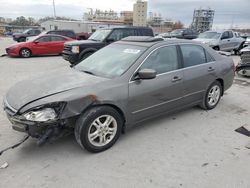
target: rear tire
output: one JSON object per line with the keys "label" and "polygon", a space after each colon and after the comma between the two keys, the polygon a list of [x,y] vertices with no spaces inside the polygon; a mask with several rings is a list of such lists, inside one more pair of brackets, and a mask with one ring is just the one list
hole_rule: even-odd
{"label": "rear tire", "polygon": [[19,53],[20,56],[24,58],[28,58],[31,57],[32,53],[30,49],[26,48],[22,48]]}
{"label": "rear tire", "polygon": [[218,81],[216,81],[212,83],[207,90],[202,102],[202,104],[200,105],[202,109],[209,110],[210,110],[216,107],[219,102],[222,95],[222,87],[220,82]]}
{"label": "rear tire", "polygon": [[220,51],[220,50],[219,46],[216,46],[212,48],[215,50],[218,51]]}
{"label": "rear tire", "polygon": [[95,153],[104,151],[113,146],[113,145],[118,139],[121,133],[122,128],[123,124],[123,120],[121,116],[114,108],[107,106],[97,106],[99,107],[94,107],[90,109],[80,116],[76,123],[74,134],[75,132],[75,137],[79,145],[89,151]]}

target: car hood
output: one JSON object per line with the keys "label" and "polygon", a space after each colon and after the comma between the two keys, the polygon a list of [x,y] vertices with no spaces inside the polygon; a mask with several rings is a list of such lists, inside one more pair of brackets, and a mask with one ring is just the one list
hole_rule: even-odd
{"label": "car hood", "polygon": [[9,105],[14,109],[18,110],[28,104],[37,100],[50,96],[60,93],[68,91],[76,88],[88,86],[92,85],[108,80],[107,78],[99,77],[91,75],[81,72],[77,70],[68,68],[69,69],[65,69],[58,71],[53,71],[42,76],[38,77],[34,79],[25,80],[18,83],[10,89],[6,95],[6,100]]}
{"label": "car hood", "polygon": [[82,45],[80,46],[84,45],[88,46],[89,45],[95,45],[96,43],[96,45],[104,43],[100,41],[86,40],[77,40],[75,41],[66,42],[65,45],[72,46]]}

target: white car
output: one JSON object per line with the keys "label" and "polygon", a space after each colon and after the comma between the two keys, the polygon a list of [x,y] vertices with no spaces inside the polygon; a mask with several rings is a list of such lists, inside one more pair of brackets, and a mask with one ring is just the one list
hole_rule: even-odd
{"label": "white car", "polygon": [[198,41],[208,45],[214,49],[220,51],[230,51],[228,52],[234,51],[237,55],[239,52],[243,47],[245,41],[240,35],[235,32],[228,30],[226,31],[209,31],[202,33],[198,36],[199,37],[193,40]]}
{"label": "white car", "polygon": [[245,44],[244,42],[244,47],[249,46],[250,46],[250,37],[249,35],[246,39]]}

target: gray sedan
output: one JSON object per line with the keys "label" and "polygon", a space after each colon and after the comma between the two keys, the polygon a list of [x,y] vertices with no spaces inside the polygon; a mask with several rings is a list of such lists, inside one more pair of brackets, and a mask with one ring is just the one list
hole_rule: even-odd
{"label": "gray sedan", "polygon": [[170,113],[185,108],[197,105],[207,110],[213,109],[218,103],[224,92],[232,85],[234,77],[234,65],[231,58],[222,56],[209,47],[193,41],[181,40],[164,40],[148,37],[129,37],[112,44],[98,51],[74,67],[50,73],[42,77],[20,82],[10,89],[4,98],[4,109],[15,130],[25,132],[38,139],[38,143],[41,144],[48,140],[54,139],[61,136],[67,131],[74,131],[76,139],[80,146],[91,152],[99,152],[108,149],[116,142],[120,135],[128,127],[140,122],[164,113]]}

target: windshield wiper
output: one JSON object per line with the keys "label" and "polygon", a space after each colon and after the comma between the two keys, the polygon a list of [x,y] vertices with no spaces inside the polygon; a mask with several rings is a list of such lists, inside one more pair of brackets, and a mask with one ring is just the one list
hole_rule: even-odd
{"label": "windshield wiper", "polygon": [[85,70],[80,70],[83,72],[88,74],[95,75],[93,72]]}
{"label": "windshield wiper", "polygon": [[93,39],[89,39],[89,40],[96,41],[101,41],[99,40]]}

